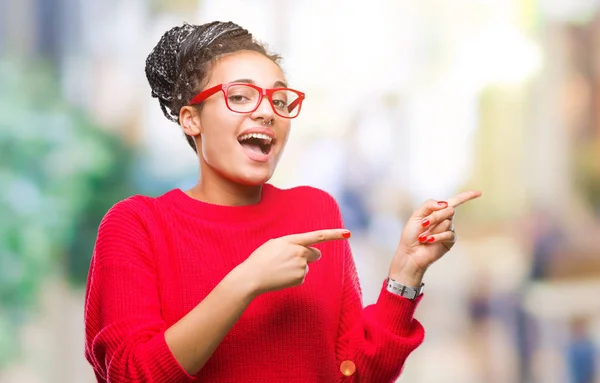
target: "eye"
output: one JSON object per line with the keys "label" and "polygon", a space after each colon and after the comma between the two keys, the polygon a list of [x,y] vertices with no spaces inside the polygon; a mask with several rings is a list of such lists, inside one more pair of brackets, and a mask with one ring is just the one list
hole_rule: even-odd
{"label": "eye", "polygon": [[258,99],[259,95],[257,90],[253,88],[246,85],[236,85],[231,87],[230,87],[227,93],[227,98],[230,103],[237,104],[241,104],[255,101]]}
{"label": "eye", "polygon": [[243,95],[230,95],[228,98],[229,101],[235,103],[240,103],[249,101],[249,98]]}
{"label": "eye", "polygon": [[273,105],[278,109],[284,110],[287,106],[287,102],[283,100],[279,100],[275,99],[273,101]]}

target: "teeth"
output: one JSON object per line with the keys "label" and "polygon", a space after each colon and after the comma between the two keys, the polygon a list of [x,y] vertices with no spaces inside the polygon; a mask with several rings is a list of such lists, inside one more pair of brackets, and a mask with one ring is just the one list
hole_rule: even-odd
{"label": "teeth", "polygon": [[265,134],[257,133],[251,133],[242,136],[238,138],[239,141],[243,141],[252,138],[260,139],[264,141],[266,145],[267,144],[271,144],[272,138]]}

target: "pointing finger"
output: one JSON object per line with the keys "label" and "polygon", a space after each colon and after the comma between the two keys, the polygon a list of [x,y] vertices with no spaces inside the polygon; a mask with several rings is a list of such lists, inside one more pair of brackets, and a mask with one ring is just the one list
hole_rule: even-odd
{"label": "pointing finger", "polygon": [[290,242],[291,243],[303,246],[310,246],[327,241],[348,239],[351,235],[350,231],[346,229],[328,229],[324,230],[319,230],[311,232],[302,233],[294,234],[282,237],[281,238]]}
{"label": "pointing finger", "polygon": [[456,207],[470,200],[475,199],[481,196],[482,195],[481,191],[478,191],[473,190],[469,191],[466,191],[459,194],[449,199],[448,200],[448,205],[454,207]]}

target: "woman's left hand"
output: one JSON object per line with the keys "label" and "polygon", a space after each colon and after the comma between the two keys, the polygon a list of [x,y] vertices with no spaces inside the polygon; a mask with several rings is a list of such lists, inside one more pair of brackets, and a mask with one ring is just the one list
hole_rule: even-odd
{"label": "woman's left hand", "polygon": [[389,277],[402,284],[415,287],[420,286],[424,274],[428,267],[450,250],[456,241],[456,235],[453,222],[454,213],[456,207],[470,200],[477,198],[482,195],[480,191],[468,191],[458,194],[447,201],[428,200],[412,214],[405,227],[397,250],[390,267]]}

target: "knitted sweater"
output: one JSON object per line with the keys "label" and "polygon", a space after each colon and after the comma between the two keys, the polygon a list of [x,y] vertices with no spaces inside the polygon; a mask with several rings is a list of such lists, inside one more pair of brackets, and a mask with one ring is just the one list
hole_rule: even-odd
{"label": "knitted sweater", "polygon": [[[399,376],[406,358],[423,341],[424,329],[412,316],[421,297],[414,301],[389,293],[383,286],[377,303],[364,308],[356,270],[348,241],[333,241],[315,245],[322,251],[322,258],[314,263],[301,286],[263,294],[254,299],[208,361],[196,376],[190,376],[179,364],[170,351],[164,336],[165,331],[196,306],[231,271],[267,240],[294,233],[343,227],[339,206],[330,195],[318,189],[307,186],[284,190],[266,184],[259,203],[246,206],[221,206],[200,202],[176,188],[157,198],[134,196],[115,204],[101,221],[89,272],[85,303],[86,357],[94,369],[98,382],[197,382],[274,383],[353,382],[378,383],[393,382]],[[339,366],[352,367],[344,376]]]}

